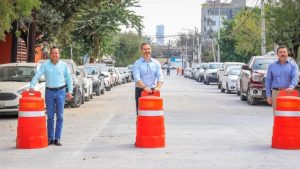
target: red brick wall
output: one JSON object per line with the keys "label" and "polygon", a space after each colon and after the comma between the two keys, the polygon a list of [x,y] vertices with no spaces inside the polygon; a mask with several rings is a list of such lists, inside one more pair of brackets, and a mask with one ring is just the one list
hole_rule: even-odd
{"label": "red brick wall", "polygon": [[10,63],[11,59],[12,37],[12,33],[8,33],[10,34],[7,34],[5,41],[0,41],[0,64],[9,63]]}

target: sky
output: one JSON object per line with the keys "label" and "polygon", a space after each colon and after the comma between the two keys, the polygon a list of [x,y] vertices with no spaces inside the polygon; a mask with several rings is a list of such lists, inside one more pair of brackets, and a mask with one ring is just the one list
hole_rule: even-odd
{"label": "sky", "polygon": [[[175,35],[180,32],[184,33],[190,30],[194,30],[196,26],[200,32],[202,26],[200,25],[201,17],[201,5],[207,0],[138,0],[141,7],[132,9],[136,12],[136,14],[140,15],[144,17],[143,21],[145,27],[142,33],[147,36],[154,37],[156,33],[156,25],[163,24],[165,29],[165,36],[171,35]],[[259,0],[247,0],[247,6],[253,6]],[[221,2],[231,2],[231,0],[221,0]]]}

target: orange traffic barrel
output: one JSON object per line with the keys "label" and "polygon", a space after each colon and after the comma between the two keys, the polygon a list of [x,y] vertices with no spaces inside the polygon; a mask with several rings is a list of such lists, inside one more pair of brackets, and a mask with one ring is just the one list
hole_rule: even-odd
{"label": "orange traffic barrel", "polygon": [[160,96],[159,92],[152,94],[147,94],[146,92],[142,92],[142,97],[139,98],[139,106],[137,119],[136,138],[136,147],[147,148],[156,148],[165,147],[165,130],[164,121],[163,104],[163,100]]}
{"label": "orange traffic barrel", "polygon": [[36,91],[33,93],[29,93],[29,91],[24,91],[22,94],[22,98],[19,99],[18,125],[17,130],[16,147],[22,149],[27,149],[40,148],[47,147],[48,145],[47,129],[46,124],[45,111],[44,100],[41,96],[40,92]]}
{"label": "orange traffic barrel", "polygon": [[275,111],[272,142],[272,148],[285,149],[300,149],[300,99],[298,96],[298,92],[294,92],[290,95],[285,94],[285,93],[286,92],[282,91],[279,93],[279,97],[277,97],[277,105]]}

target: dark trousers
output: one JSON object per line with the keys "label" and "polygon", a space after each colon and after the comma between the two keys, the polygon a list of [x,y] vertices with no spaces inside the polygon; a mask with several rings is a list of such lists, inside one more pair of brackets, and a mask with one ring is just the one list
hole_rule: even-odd
{"label": "dark trousers", "polygon": [[138,100],[141,96],[141,91],[142,93],[143,89],[136,87],[135,89],[135,93],[136,107],[136,113],[138,116]]}

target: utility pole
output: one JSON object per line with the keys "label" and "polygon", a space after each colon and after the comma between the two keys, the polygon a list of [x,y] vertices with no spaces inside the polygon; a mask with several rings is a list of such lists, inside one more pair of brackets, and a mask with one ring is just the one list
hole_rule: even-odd
{"label": "utility pole", "polygon": [[262,55],[266,54],[266,35],[265,20],[265,15],[264,10],[265,6],[264,4],[264,0],[260,0],[262,1],[261,6],[261,40],[262,38],[261,47],[261,53]]}
{"label": "utility pole", "polygon": [[217,41],[218,46],[217,44],[218,51],[217,58],[218,56],[217,61],[218,62],[220,62],[220,43],[219,45],[220,37],[220,33],[221,25],[219,24],[221,24],[220,20],[221,20],[220,14],[221,6],[221,2],[219,2],[219,14],[218,29],[218,43]]}
{"label": "utility pole", "polygon": [[186,39],[185,50],[185,65],[184,69],[187,65],[187,57],[188,59],[187,54],[187,40],[189,39]]}

